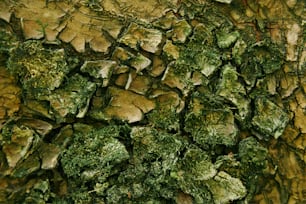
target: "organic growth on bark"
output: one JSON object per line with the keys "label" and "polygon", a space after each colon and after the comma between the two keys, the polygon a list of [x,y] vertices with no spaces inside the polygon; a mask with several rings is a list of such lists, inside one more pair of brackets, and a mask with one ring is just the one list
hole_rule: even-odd
{"label": "organic growth on bark", "polygon": [[15,1],[5,0],[0,3],[0,203],[176,203],[180,204],[205,203],[305,203],[303,193],[306,189],[305,165],[306,103],[306,85],[305,14],[303,1],[282,0],[278,1],[186,0],[141,1],[117,0],[66,0],[21,0]]}

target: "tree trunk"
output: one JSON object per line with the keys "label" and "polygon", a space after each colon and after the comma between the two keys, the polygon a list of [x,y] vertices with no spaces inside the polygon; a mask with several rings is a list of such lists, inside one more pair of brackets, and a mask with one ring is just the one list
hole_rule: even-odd
{"label": "tree trunk", "polygon": [[233,0],[68,0],[34,0],[3,0],[0,4],[0,203],[177,203],[181,204],[202,203],[306,203],[305,149],[306,139],[306,67],[305,2],[292,0]]}

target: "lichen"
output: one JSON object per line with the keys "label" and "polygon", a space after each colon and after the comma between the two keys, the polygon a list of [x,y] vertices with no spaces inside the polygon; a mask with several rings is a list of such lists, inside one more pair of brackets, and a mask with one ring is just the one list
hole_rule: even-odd
{"label": "lichen", "polygon": [[38,99],[43,95],[47,95],[60,86],[70,69],[66,61],[65,54],[63,49],[53,50],[45,49],[40,41],[26,41],[11,51],[10,57],[8,61],[8,68],[10,72],[16,76],[19,76],[22,87],[29,96]]}
{"label": "lichen", "polygon": [[98,79],[102,79],[102,86],[105,87],[108,85],[113,72],[115,69],[117,65],[118,64],[114,61],[108,60],[99,60],[95,61],[86,61],[82,66],[80,69],[81,71],[89,74],[89,75]]}
{"label": "lichen", "polygon": [[196,105],[200,103],[199,99],[195,98],[192,106],[190,107],[195,108],[190,110],[190,112],[185,119],[185,130],[193,136],[194,141],[203,147],[208,149],[208,145],[214,147],[218,145],[233,146],[237,142],[238,130],[235,124],[234,120],[234,116],[231,110],[223,108],[217,108],[209,107],[207,103]]}
{"label": "lichen", "polygon": [[[116,127],[109,126],[98,130],[90,127],[86,129],[81,129],[75,132],[73,138],[73,142],[69,147],[63,154],[61,159],[61,163],[64,171],[67,176],[75,179],[80,178],[79,184],[84,184],[89,181],[94,181],[102,183],[106,181],[106,179],[116,173],[115,166],[128,159],[129,155],[125,147],[116,137],[119,137],[120,129]],[[76,124],[77,128],[82,128],[82,124]]]}
{"label": "lichen", "polygon": [[306,5],[301,1],[283,0],[279,1],[183,0],[157,0],[147,1],[133,0],[36,1],[21,0],[17,1],[5,0],[0,5],[0,203],[173,203],[297,203],[304,203],[305,175],[303,169],[305,162],[305,85],[304,68],[305,62],[303,9]]}
{"label": "lichen", "polygon": [[281,136],[289,120],[287,114],[283,111],[276,105],[272,102],[265,98],[258,98],[256,101],[256,115],[253,117],[252,122],[253,127],[254,126],[255,130],[259,131],[259,137],[262,138],[268,139],[269,136],[272,136],[277,139],[280,135]]}
{"label": "lichen", "polygon": [[[238,155],[243,165],[248,168],[253,169],[253,171],[263,171],[266,167],[267,169],[267,153],[268,153],[267,149],[262,146],[254,137],[248,137],[240,142],[239,145],[239,151]],[[247,171],[244,172],[247,173]]]}
{"label": "lichen", "polygon": [[84,117],[87,111],[89,104],[90,99],[92,95],[96,89],[96,84],[89,81],[85,78],[78,74],[76,74],[69,78],[67,82],[63,88],[59,88],[49,95],[45,96],[45,100],[50,101],[50,105],[56,114],[56,117],[60,120],[64,120],[62,119],[69,115],[74,115],[80,118]]}
{"label": "lichen", "polygon": [[238,109],[239,115],[238,117],[243,121],[249,116],[250,102],[246,97],[246,91],[242,84],[239,82],[238,78],[238,74],[235,69],[235,68],[230,65],[225,65],[223,68],[222,73],[222,77],[218,86],[217,94],[232,102]]}

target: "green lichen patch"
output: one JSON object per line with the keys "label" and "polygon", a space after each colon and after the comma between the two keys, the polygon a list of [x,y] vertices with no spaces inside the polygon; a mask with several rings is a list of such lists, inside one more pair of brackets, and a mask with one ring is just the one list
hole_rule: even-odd
{"label": "green lichen patch", "polygon": [[225,108],[215,109],[204,105],[198,100],[200,99],[195,99],[191,105],[193,107],[193,111],[190,112],[185,119],[185,130],[190,133],[195,142],[204,147],[207,148],[210,146],[215,147],[213,146],[219,145],[232,146],[236,144],[237,140],[238,133],[238,129],[235,124],[234,120],[234,116],[231,110]]}
{"label": "green lichen patch", "polygon": [[171,176],[176,179],[180,188],[183,192],[192,196],[195,203],[213,203],[213,199],[210,191],[207,187],[206,182],[217,174],[217,172],[214,166],[211,161],[209,154],[198,147],[191,145],[188,149],[183,156],[182,160],[179,161],[175,170],[171,172]]}
{"label": "green lichen patch", "polygon": [[[239,151],[238,155],[243,166],[247,167],[255,172],[262,172],[267,166],[267,158],[268,150],[261,145],[254,137],[248,137],[240,142],[239,145]],[[249,171],[245,171],[246,174]]]}
{"label": "green lichen patch", "polygon": [[169,64],[165,71],[163,76],[161,80],[163,84],[164,84],[172,88],[176,88],[178,89],[185,95],[189,92],[192,85],[190,78],[191,76],[191,72],[187,69],[189,68],[177,66],[177,64],[173,62]]}
{"label": "green lichen patch", "polygon": [[[17,1],[5,0],[0,9],[0,55],[0,66],[11,71],[13,77],[9,77],[3,72],[0,76],[0,203],[41,203],[156,204],[176,203],[180,204],[253,203],[303,203],[304,175],[305,152],[303,136],[305,116],[303,112],[305,91],[303,69],[305,54],[303,47],[302,1],[287,0],[281,1],[181,0],[79,0]],[[18,79],[22,92],[16,107],[11,106],[19,93],[12,85],[13,78]],[[266,178],[273,179],[274,187],[264,183]],[[273,139],[283,137],[282,143]],[[260,191],[265,192],[260,196],[254,196]],[[282,148],[289,142],[290,148]]]}
{"label": "green lichen patch", "polygon": [[109,60],[98,60],[96,61],[86,61],[82,66],[80,69],[81,71],[89,74],[89,75],[98,79],[102,79],[102,86],[105,87],[108,85],[114,69],[117,67],[117,63],[115,61]]}
{"label": "green lichen patch", "polygon": [[16,46],[17,42],[16,36],[15,36],[11,33],[5,29],[1,28],[0,31],[0,54],[4,53],[8,53],[10,50]]}
{"label": "green lichen patch", "polygon": [[243,172],[242,170],[242,166],[237,155],[235,155],[231,153],[230,153],[226,155],[221,155],[217,157],[215,163],[214,162],[215,167],[218,171],[222,171],[227,173],[233,177],[237,178],[241,178]]}
{"label": "green lichen patch", "polygon": [[208,153],[202,150],[196,146],[190,146],[184,155],[183,159],[182,159],[178,165],[178,171],[177,173],[172,175],[172,176],[176,176],[178,180],[182,183],[187,182],[183,180],[185,179],[191,179],[195,181],[205,181],[210,179],[214,177],[217,173],[217,171],[215,167],[211,161],[211,159]]}
{"label": "green lichen patch", "polygon": [[119,137],[120,129],[115,126],[110,126],[98,129],[79,125],[74,128],[81,128],[81,130],[75,132],[73,136],[73,140],[71,144],[68,149],[64,152],[61,159],[61,163],[64,171],[67,176],[75,179],[78,184],[84,184],[89,181],[99,183],[103,183],[109,177],[118,172],[118,168],[115,167],[129,158],[129,154],[126,149],[124,145],[117,139],[114,137]]}
{"label": "green lichen patch", "polygon": [[187,39],[189,35],[190,35],[192,31],[192,27],[190,26],[186,20],[181,20],[174,23],[173,28],[171,31],[172,37],[172,41],[176,43],[184,43]]}
{"label": "green lichen patch", "polygon": [[170,168],[175,162],[178,153],[182,147],[183,143],[177,136],[169,134],[162,132],[158,132],[156,129],[143,127],[144,128],[136,127],[131,130],[131,137],[133,141],[134,145],[134,159],[133,157],[134,162],[140,162],[144,160],[150,161],[155,159],[160,158],[165,162],[163,166],[165,168]]}
{"label": "green lichen patch", "polygon": [[238,39],[240,35],[238,31],[236,31],[230,32],[226,30],[222,30],[218,32],[217,33],[216,35],[217,39],[217,43],[220,49],[221,48],[228,48],[235,43],[237,39]]}
{"label": "green lichen patch", "polygon": [[288,123],[289,119],[287,114],[279,107],[269,100],[265,98],[258,98],[255,102],[256,107],[256,111],[255,115],[252,120],[252,124],[255,130],[259,132],[259,137],[267,140],[271,136],[272,136],[276,139],[281,136]]}
{"label": "green lichen patch", "polygon": [[178,61],[176,62],[179,67],[183,67],[185,69],[191,70],[195,70],[199,71],[207,77],[211,76],[222,64],[221,56],[221,52],[217,49],[212,47],[198,46],[198,44],[194,43],[189,43],[188,45],[183,48],[180,49],[181,51],[179,55]]}
{"label": "green lichen patch", "polygon": [[70,69],[68,65],[67,65],[65,53],[63,49],[52,50],[44,48],[40,41],[27,41],[22,43],[11,52],[10,57],[8,61],[8,68],[15,76],[19,76],[22,87],[29,96],[36,98],[40,98],[41,95],[46,95],[60,86]]}
{"label": "green lichen patch", "polygon": [[238,153],[236,158],[239,162],[239,165],[230,167],[231,171],[238,171],[239,176],[243,181],[248,190],[248,195],[246,196],[246,200],[252,199],[255,193],[260,190],[259,185],[259,181],[258,177],[266,176],[268,167],[268,150],[263,146],[253,137],[249,137],[239,142]]}
{"label": "green lichen patch", "polygon": [[180,113],[184,107],[184,101],[180,98],[178,94],[172,91],[171,91],[156,90],[152,92],[152,97],[156,98],[157,104],[156,108],[154,110],[147,114],[148,119],[150,123],[151,124],[156,128],[160,128],[164,130],[175,131],[179,131],[180,129]]}
{"label": "green lichen patch", "polygon": [[67,82],[63,88],[60,88],[54,91],[51,95],[45,96],[48,101],[50,101],[51,108],[56,112],[56,116],[59,120],[63,120],[66,116],[71,115],[81,118],[86,114],[89,105],[90,99],[96,89],[96,84],[89,81],[85,78],[78,74],[76,74],[68,79]]}
{"label": "green lichen patch", "polygon": [[[76,185],[80,186],[81,191],[71,192],[71,198],[74,202],[79,201],[86,202],[88,199],[96,202],[104,200],[108,203],[149,203],[155,201],[154,203],[164,203],[171,200],[175,197],[178,187],[174,178],[170,176],[171,171],[175,169],[179,154],[183,146],[184,141],[177,135],[173,135],[153,128],[145,127],[132,127],[130,134],[126,128],[118,126],[109,126],[95,129],[90,126],[80,124],[75,126],[76,131],[74,135],[73,141],[69,147],[64,153],[61,160],[64,171],[68,177],[74,178],[69,185],[72,187]],[[127,152],[127,148],[117,139],[124,135],[127,140],[130,135],[131,140],[130,153]],[[81,192],[92,192],[87,195]]]}
{"label": "green lichen patch", "polygon": [[44,180],[40,179],[36,181],[35,180],[35,184],[29,185],[30,187],[27,193],[26,197],[23,201],[23,203],[27,204],[34,203],[44,203],[52,197],[50,182],[48,179]]}
{"label": "green lichen patch", "polygon": [[230,65],[225,65],[223,68],[222,73],[222,77],[218,86],[217,94],[232,102],[238,109],[239,114],[239,118],[244,121],[249,114],[249,107],[250,102],[246,98],[246,91],[243,85],[239,82],[238,78],[238,74],[235,69],[235,68]]}
{"label": "green lichen patch", "polygon": [[256,44],[251,48],[254,56],[253,59],[255,63],[260,65],[264,74],[270,74],[280,69],[282,65],[284,62],[284,48],[281,46],[269,41],[264,41]]}
{"label": "green lichen patch", "polygon": [[246,43],[246,40],[242,41],[238,40],[234,47],[232,52],[234,56],[236,63],[241,64],[240,68],[240,72],[246,83],[251,87],[253,87],[257,79],[276,72],[276,71],[280,70],[284,62],[284,47],[275,43],[271,42],[272,41],[267,39],[256,43],[252,42]]}
{"label": "green lichen patch", "polygon": [[[41,162],[37,151],[40,147],[42,141],[40,136],[34,130],[27,126],[22,123],[20,120],[18,125],[11,122],[11,123],[6,124],[0,132],[0,141],[1,147],[5,157],[1,158],[1,171],[2,176],[8,176],[12,178],[25,178],[30,175],[40,170]],[[56,165],[58,159],[54,159],[54,164]]]}
{"label": "green lichen patch", "polygon": [[158,107],[148,114],[147,116],[151,124],[153,124],[154,127],[159,128],[166,130],[170,130],[179,131],[180,125],[180,121],[179,114],[173,109],[164,109],[158,106]]}
{"label": "green lichen patch", "polygon": [[235,63],[239,65],[241,65],[244,60],[243,55],[246,50],[248,46],[246,42],[244,40],[240,39],[238,39],[234,45],[232,49],[232,57]]}
{"label": "green lichen patch", "polygon": [[245,197],[247,193],[247,190],[240,180],[236,178],[231,177],[230,175],[225,172],[220,171],[213,179],[209,180],[207,184],[208,184],[209,188],[212,193],[214,200],[215,203],[225,204],[235,200],[240,199]]}
{"label": "green lichen patch", "polygon": [[[182,45],[178,45],[179,49],[179,57],[176,62],[179,67],[193,71],[199,71],[207,77],[209,77],[219,69],[223,62],[223,52],[219,48],[216,42],[215,35],[213,31],[216,29],[220,30],[219,26],[213,18],[216,17],[214,13],[211,13],[211,15],[208,14],[207,18],[206,17],[200,20],[196,24],[193,29],[193,32],[188,41]],[[223,26],[226,28],[230,26],[225,23]],[[201,23],[203,19],[206,22]]]}
{"label": "green lichen patch", "polygon": [[179,155],[185,142],[179,135],[170,134],[150,127],[133,127],[130,135],[132,140],[132,156],[126,169],[120,173],[118,178],[106,192],[106,199],[108,203],[164,203],[173,202],[179,188],[177,184],[176,178],[173,177],[171,172],[176,171],[176,165],[179,159]]}

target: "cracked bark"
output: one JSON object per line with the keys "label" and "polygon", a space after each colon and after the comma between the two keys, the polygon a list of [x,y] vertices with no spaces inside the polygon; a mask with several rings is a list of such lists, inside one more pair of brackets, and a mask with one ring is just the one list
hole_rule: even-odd
{"label": "cracked bark", "polygon": [[0,202],[43,203],[57,202],[62,203],[215,203],[241,202],[268,203],[304,203],[306,187],[305,165],[306,125],[306,66],[305,5],[303,1],[286,0],[250,1],[193,0],[133,1],[111,0],[101,1],[57,0],[51,1],[5,0],[0,2],[0,179]]}

